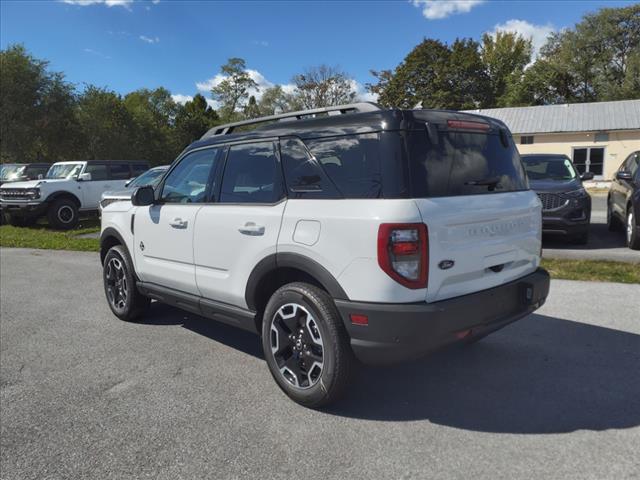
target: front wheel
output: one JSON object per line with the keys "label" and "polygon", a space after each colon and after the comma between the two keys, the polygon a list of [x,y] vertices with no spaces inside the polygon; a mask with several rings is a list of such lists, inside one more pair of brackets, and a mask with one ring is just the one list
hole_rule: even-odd
{"label": "front wheel", "polygon": [[138,292],[132,263],[126,250],[122,245],[116,245],[109,250],[106,255],[103,266],[103,279],[105,294],[110,308],[115,315],[122,320],[129,321],[135,320],[144,314],[150,303],[149,299]]}
{"label": "front wheel", "polygon": [[264,313],[262,328],[262,342],[265,356],[270,372],[281,389],[292,399],[299,404],[312,408],[322,407],[336,400],[345,391],[355,364],[355,359],[350,347],[348,335],[333,301],[326,292],[315,286],[304,283],[291,283],[280,288],[271,296]]}
{"label": "front wheel", "polygon": [[627,246],[631,249],[636,250],[640,250],[640,235],[638,235],[638,227],[633,210],[633,207],[630,207],[627,215],[626,230],[626,234]]}
{"label": "front wheel", "polygon": [[68,198],[61,198],[52,202],[47,211],[47,218],[49,223],[53,228],[61,230],[68,230],[77,226],[79,219],[78,207],[74,201]]}

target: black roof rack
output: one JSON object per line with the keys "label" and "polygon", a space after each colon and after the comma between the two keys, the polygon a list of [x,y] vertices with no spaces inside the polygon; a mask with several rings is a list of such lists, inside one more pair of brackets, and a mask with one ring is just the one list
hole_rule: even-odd
{"label": "black roof rack", "polygon": [[315,115],[325,113],[328,115],[337,115],[349,113],[359,113],[377,111],[381,110],[380,106],[372,102],[361,102],[359,103],[348,104],[286,113],[268,116],[226,124],[213,127],[202,136],[201,140],[220,135],[231,134],[236,127],[262,123],[273,121],[292,120],[300,120]]}

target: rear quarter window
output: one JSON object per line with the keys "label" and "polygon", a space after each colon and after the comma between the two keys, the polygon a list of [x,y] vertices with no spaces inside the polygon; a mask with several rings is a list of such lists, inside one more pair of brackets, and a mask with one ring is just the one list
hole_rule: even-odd
{"label": "rear quarter window", "polygon": [[[511,139],[504,143],[504,139],[497,133],[473,132],[449,130],[433,130],[432,136],[428,135],[426,129],[407,132],[407,143],[412,195],[416,197],[434,197],[471,195],[517,191],[529,189],[527,178],[518,153]],[[498,181],[492,185],[487,185],[492,180]]]}

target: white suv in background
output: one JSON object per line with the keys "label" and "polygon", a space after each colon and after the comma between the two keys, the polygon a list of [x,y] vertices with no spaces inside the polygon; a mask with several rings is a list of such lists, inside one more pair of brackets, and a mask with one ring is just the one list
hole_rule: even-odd
{"label": "white suv in background", "polygon": [[138,176],[149,168],[148,163],[143,161],[77,161],[75,162],[59,162],[52,165],[43,179],[6,184],[0,187],[0,214],[7,215],[9,223],[16,225],[26,225],[34,222],[45,214],[51,227],[59,229],[70,229],[77,225],[80,212],[96,212],[103,192],[123,188],[128,179]]}
{"label": "white suv in background", "polygon": [[[539,267],[541,247],[541,203],[531,189],[507,126],[497,120],[463,113],[425,110],[383,110],[373,104],[363,103],[275,116],[216,127],[180,154],[156,188],[142,187],[135,191],[130,202],[116,202],[103,209],[101,240],[104,288],[110,309],[122,320],[139,318],[153,299],[260,334],[267,364],[277,384],[296,402],[315,408],[334,400],[347,385],[356,358],[370,364],[385,364],[411,359],[453,342],[471,342],[531,313],[544,303],[549,289],[549,275]],[[269,121],[268,125],[235,134],[236,127]]]}

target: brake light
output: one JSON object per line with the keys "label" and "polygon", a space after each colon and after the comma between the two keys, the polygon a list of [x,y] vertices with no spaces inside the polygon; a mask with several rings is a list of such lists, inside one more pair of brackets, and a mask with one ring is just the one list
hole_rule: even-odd
{"label": "brake light", "polygon": [[427,226],[422,223],[412,223],[410,224],[381,224],[378,233],[378,262],[383,271],[396,281],[407,288],[416,289],[426,288],[428,283],[428,233]]}
{"label": "brake light", "polygon": [[471,130],[487,131],[490,129],[490,125],[486,123],[482,122],[473,121],[455,120],[448,120],[447,123],[448,128],[452,129]]}

